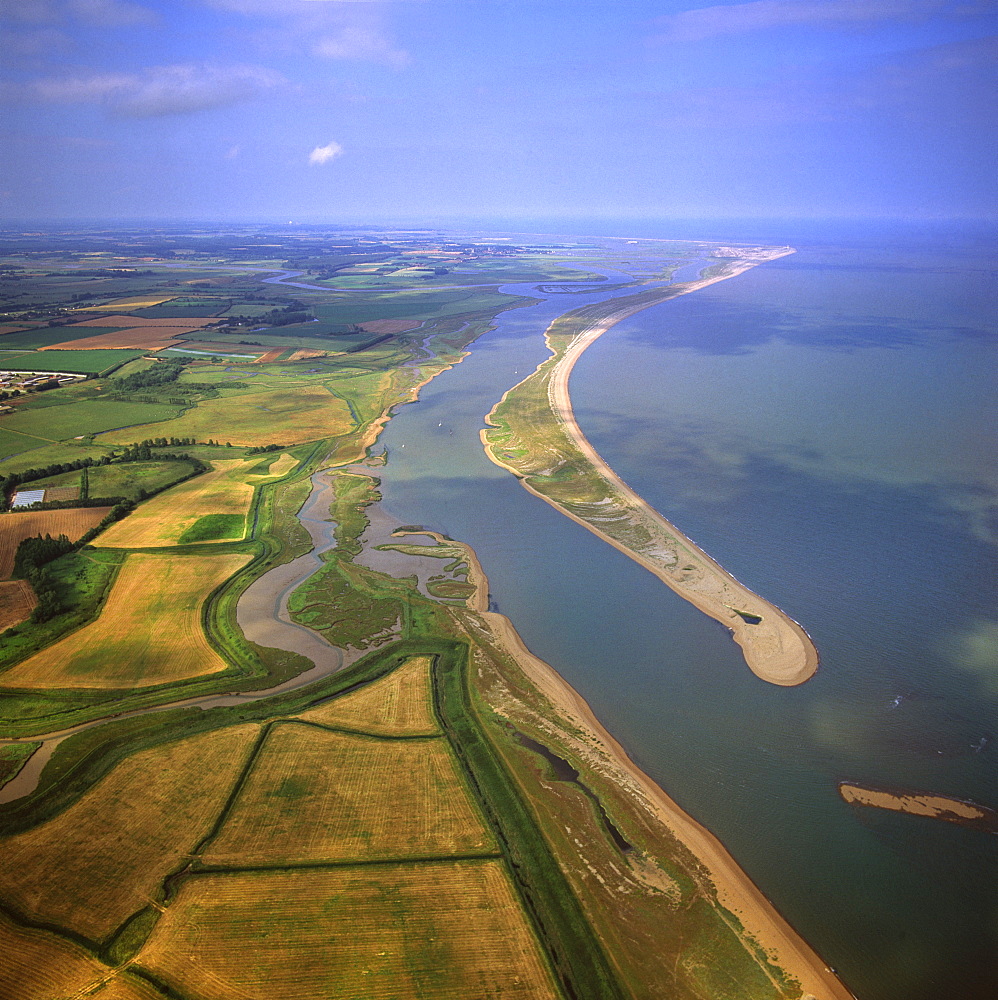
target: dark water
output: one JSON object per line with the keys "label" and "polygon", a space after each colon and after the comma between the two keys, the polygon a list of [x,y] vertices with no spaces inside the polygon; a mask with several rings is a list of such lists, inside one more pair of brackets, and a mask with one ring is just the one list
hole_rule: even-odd
{"label": "dark water", "polygon": [[480,555],[496,600],[530,646],[576,686],[640,765],[712,831],[862,1000],[978,999],[998,995],[998,838],[938,821],[847,806],[836,793],[839,780],[955,795],[998,807],[998,606],[995,582],[996,485],[994,279],[979,241],[959,233],[781,232],[776,228],[754,238],[798,246],[799,253],[630,318],[590,348],[573,373],[572,392],[580,425],[620,475],[738,577],[804,623],[823,656],[819,673],[801,688],[774,688],[751,675],[724,629],[672,594],[643,570],[526,492],[484,458],[477,435],[483,413],[545,355],[539,337],[549,317],[589,298],[561,295],[533,309],[510,312],[459,367],[435,381],[385,431],[391,457],[382,488],[390,513],[470,542]]}

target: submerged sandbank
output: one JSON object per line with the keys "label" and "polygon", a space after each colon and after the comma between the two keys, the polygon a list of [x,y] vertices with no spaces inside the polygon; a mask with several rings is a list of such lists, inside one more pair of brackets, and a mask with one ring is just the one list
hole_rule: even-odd
{"label": "submerged sandbank", "polygon": [[850,804],[872,807],[943,820],[994,834],[998,832],[998,812],[988,807],[969,801],[936,794],[879,789],[841,781],[839,788],[840,796]]}

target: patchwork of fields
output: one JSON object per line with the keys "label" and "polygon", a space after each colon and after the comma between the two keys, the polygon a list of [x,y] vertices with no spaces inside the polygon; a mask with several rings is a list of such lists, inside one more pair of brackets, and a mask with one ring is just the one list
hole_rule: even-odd
{"label": "patchwork of fields", "polygon": [[452,1000],[493,997],[557,1000],[559,995],[501,862],[488,860],[336,869],[312,872],[290,871],[198,876],[187,881],[136,961],[183,996],[205,1000],[271,1000],[275,995],[310,1000],[334,998]]}
{"label": "patchwork of fields", "polygon": [[[126,360],[110,374],[18,398],[0,418],[0,477],[31,468],[30,486],[127,499],[94,542],[32,570],[42,614],[26,581],[8,581],[18,543],[40,533],[78,538],[110,512],[108,507],[0,514],[0,631],[11,622],[0,681],[5,783],[0,801],[0,997],[22,1000],[413,1000],[623,1000],[635,975],[654,982],[662,956],[696,987],[674,996],[716,1000],[709,962],[743,946],[715,909],[709,879],[676,849],[663,866],[641,849],[625,856],[580,788],[557,779],[513,734],[531,731],[584,768],[602,747],[586,730],[567,731],[513,661],[484,642],[489,630],[467,599],[481,582],[466,549],[437,537],[434,548],[393,542],[381,548],[439,557],[426,586],[361,563],[369,507],[378,501],[377,436],[395,408],[415,399],[422,383],[455,362],[501,311],[531,301],[497,290],[503,281],[594,281],[550,249],[428,249],[425,239],[352,235],[334,252],[306,234],[250,252],[240,242],[231,272],[209,254],[203,266],[161,266],[155,247],[79,255],[75,276],[64,252],[45,264],[19,262],[0,282],[17,287],[22,316],[0,331],[0,351],[13,363],[98,374]],[[290,583],[289,612],[259,611],[275,629],[250,643],[235,613],[241,584],[272,567],[291,575],[313,542],[295,515],[321,469],[335,470],[329,518],[335,543],[309,577]],[[644,807],[598,769],[586,778],[630,840],[653,843]],[[287,267],[286,255],[301,257],[302,288],[281,287],[237,266]],[[311,630],[307,654],[264,645],[283,626]],[[762,983],[753,999],[796,996],[752,966]],[[661,948],[662,927],[676,919],[678,944]],[[138,256],[135,273],[107,264]],[[212,468],[180,483],[203,460]],[[72,468],[85,457],[110,464]]]}
{"label": "patchwork of fields", "polygon": [[69,688],[109,689],[176,682],[225,670],[228,664],[209,644],[201,624],[201,607],[208,594],[249,560],[245,553],[181,556],[169,554],[136,553],[127,557],[98,619],[0,675],[0,686],[7,688],[60,689]]}
{"label": "patchwork of fields", "polygon": [[75,541],[100,522],[110,512],[108,507],[80,508],[0,513],[0,579],[9,578],[13,570],[14,559],[18,546],[23,539],[48,534],[55,538],[64,533],[71,541]]}
{"label": "patchwork of fields", "polygon": [[[290,445],[347,433],[353,426],[349,409],[345,402],[320,386],[299,385],[294,387],[275,389],[205,400],[196,407],[172,419],[165,420],[154,429],[157,436],[193,437],[198,440],[220,437],[235,444],[249,446],[265,445],[277,441]],[[128,429],[102,434],[99,443],[114,445],[130,443],[136,436],[134,430]]]}
{"label": "patchwork of fields", "polygon": [[146,548],[178,545],[181,536],[201,518],[213,514],[245,515],[253,496],[253,486],[247,479],[256,462],[252,459],[242,460],[219,460],[212,463],[212,470],[187,481],[151,499],[125,519],[111,526],[95,541],[99,547]]}

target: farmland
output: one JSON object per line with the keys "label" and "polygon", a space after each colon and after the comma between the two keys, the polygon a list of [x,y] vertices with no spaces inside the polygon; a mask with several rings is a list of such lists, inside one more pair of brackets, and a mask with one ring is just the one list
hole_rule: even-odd
{"label": "farmland", "polygon": [[[203,401],[196,408],[157,426],[154,433],[161,436],[192,437],[202,440],[211,437],[220,437],[237,444],[251,446],[265,445],[277,440],[294,444],[348,432],[353,425],[347,405],[320,386],[299,386],[248,393]],[[129,429],[102,435],[99,442],[109,444],[125,444],[135,439],[135,433]]]}
{"label": "farmland", "polygon": [[30,913],[47,923],[56,923],[96,942],[106,937],[157,892],[162,879],[190,852],[211,826],[245,760],[257,729],[253,726],[239,726],[170,743],[138,753],[121,763],[69,808],[31,830],[1,839],[0,893],[17,910]]}
{"label": "farmland", "polygon": [[139,356],[143,352],[135,350],[99,350],[43,350],[6,355],[2,363],[3,368],[15,371],[61,372],[85,374],[99,374]]}
{"label": "farmland", "polygon": [[213,514],[244,515],[252,498],[253,486],[246,480],[255,464],[253,459],[243,460],[214,460],[211,471],[195,477],[151,499],[127,518],[110,527],[96,542],[103,547],[145,548],[171,546],[179,543],[181,537],[202,517]]}
{"label": "farmland", "polygon": [[387,676],[352,693],[335,699],[299,715],[300,719],[329,727],[361,730],[369,733],[385,735],[432,735],[440,732],[439,725],[433,713],[428,657],[414,657]]}
{"label": "farmland", "polygon": [[419,740],[378,739],[330,731],[297,722],[273,726],[219,834],[204,851],[201,861],[209,867],[279,866],[296,863],[335,862],[362,862],[376,859],[495,853],[495,845],[471,801],[442,737]]}
{"label": "farmland", "polygon": [[[121,497],[132,500],[144,499],[144,495],[156,493],[183,478],[192,474],[195,468],[189,461],[162,461],[135,462],[107,465],[95,465],[88,468],[86,474],[88,493],[90,497]],[[80,486],[84,475],[81,469],[40,480],[31,481],[31,487],[35,489],[61,487]]]}
{"label": "farmland", "polygon": [[65,404],[26,408],[19,408],[17,412],[0,416],[0,430],[28,437],[41,444],[58,442],[80,436],[92,435],[115,428],[128,428],[118,432],[118,436],[130,442],[137,436],[131,427],[159,421],[169,421],[179,413],[178,407],[155,403],[87,399]]}
{"label": "farmland", "polygon": [[376,1000],[418,997],[429,1000],[498,996],[534,1000],[555,1000],[559,995],[500,861],[468,861],[310,871],[198,876],[186,883],[137,958],[137,964],[191,1000],[267,1000],[280,995],[307,1000],[354,997]]}
{"label": "farmland", "polygon": [[[590,253],[442,242],[436,236],[360,233],[337,237],[293,230],[276,234],[215,231],[47,236],[54,256],[15,260],[0,286],[16,291],[9,327],[89,317],[78,324],[12,331],[9,356],[100,355],[100,346],[179,349],[130,362],[109,376],[18,397],[0,421],[0,474],[84,458],[113,460],[33,483],[128,499],[93,542],[55,558],[38,570],[52,616],[9,629],[0,648],[0,742],[5,787],[0,797],[0,994],[31,1000],[238,1000],[294,997],[303,1000],[482,1000],[489,996],[555,1000],[799,1000],[720,902],[710,873],[650,810],[651,794],[607,748],[611,739],[550,695],[489,605],[489,585],[469,548],[433,532],[399,528],[380,504],[379,479],[394,472],[377,439],[385,422],[491,326],[497,313],[530,302],[498,291],[500,281],[592,281],[564,259]],[[12,559],[20,517],[29,532],[82,534],[106,509],[0,515],[0,554]],[[321,289],[269,283],[245,265],[293,269]],[[423,579],[370,568],[404,561],[408,552],[435,559]],[[580,785],[563,779],[519,735],[541,742],[578,772]],[[411,545],[411,534],[431,535],[434,546]],[[296,516],[311,493],[309,522]],[[190,267],[159,263],[178,253]]]}
{"label": "farmland", "polygon": [[98,620],[0,675],[0,686],[8,688],[117,688],[173,682],[225,670],[228,663],[209,645],[201,626],[201,605],[210,592],[248,560],[245,554],[234,553],[200,556],[184,556],[137,553],[127,557]]}
{"label": "farmland", "polygon": [[110,509],[106,507],[93,507],[40,511],[14,512],[0,515],[0,580],[9,577],[13,569],[15,552],[23,539],[39,535],[51,534],[54,538],[63,533],[73,542],[101,521]]}
{"label": "farmland", "polygon": [[162,996],[151,985],[125,970],[115,969],[95,958],[81,945],[45,930],[21,928],[0,912],[0,996],[28,1000],[49,1000],[53,998],[98,996],[103,1000],[157,1000]]}
{"label": "farmland", "polygon": [[0,633],[5,630],[26,620],[37,602],[34,594],[29,583],[23,580],[0,581]]}

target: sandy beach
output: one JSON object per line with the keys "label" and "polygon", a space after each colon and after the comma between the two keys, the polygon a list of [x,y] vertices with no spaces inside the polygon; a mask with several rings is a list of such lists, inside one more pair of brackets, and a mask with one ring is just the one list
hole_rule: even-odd
{"label": "sandy beach", "polygon": [[559,718],[584,735],[572,741],[588,765],[610,779],[688,848],[708,870],[720,903],[739,918],[746,934],[760,944],[773,961],[797,980],[803,989],[802,1000],[853,1000],[853,995],[798,933],[789,925],[713,834],[691,817],[630,759],[625,750],[601,724],[585,700],[550,666],[530,652],[508,618],[492,611],[476,615],[499,645],[515,660],[529,680],[553,707],[552,718]]}
{"label": "sandy beach", "polygon": [[[604,482],[612,499],[612,513],[627,526],[641,526],[655,542],[642,550],[622,542],[607,531],[608,507],[587,514],[581,502],[572,509],[528,482],[522,471],[496,455],[485,430],[480,433],[489,459],[518,476],[525,488],[642,565],[683,598],[730,629],[753,673],[768,682],[787,687],[803,683],[815,673],[819,660],[815,646],[803,628],[781,610],[743,585],[675,526],[646,503],[617,476],[587,440],[575,419],[568,387],[570,374],[577,360],[592,343],[619,322],[652,305],[698,290],[746,271],[757,264],[794,252],[789,248],[752,251],[735,262],[726,263],[720,273],[708,278],[662,288],[660,296],[625,305],[601,319],[584,323],[548,374],[548,402],[553,416],[573,444]],[[561,320],[554,321],[545,335],[554,355],[551,334]],[[549,358],[529,378],[536,377]],[[517,387],[505,394],[500,406]]]}

